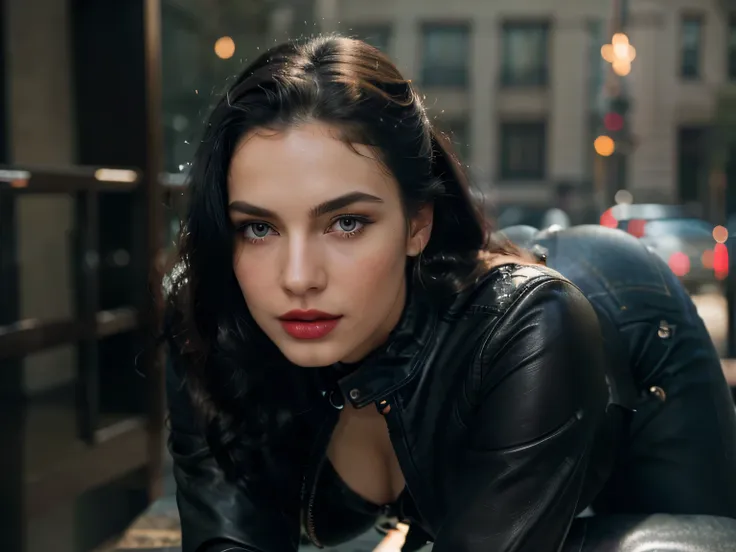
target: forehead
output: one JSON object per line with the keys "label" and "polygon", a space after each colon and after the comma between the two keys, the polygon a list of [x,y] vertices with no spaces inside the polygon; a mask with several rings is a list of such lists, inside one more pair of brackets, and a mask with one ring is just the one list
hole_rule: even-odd
{"label": "forehead", "polygon": [[399,199],[398,186],[392,176],[378,160],[371,148],[361,145],[349,145],[342,139],[338,130],[325,124],[311,123],[276,132],[265,130],[256,131],[245,137],[236,149],[231,162],[228,178],[229,201],[244,200],[272,210],[286,209],[307,211],[316,204],[347,193],[358,191],[378,196],[385,200]]}

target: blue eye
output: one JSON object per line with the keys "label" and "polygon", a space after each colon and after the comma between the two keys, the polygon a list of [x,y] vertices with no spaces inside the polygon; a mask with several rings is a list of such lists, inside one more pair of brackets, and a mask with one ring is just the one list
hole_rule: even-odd
{"label": "blue eye", "polygon": [[243,237],[252,241],[262,241],[271,233],[275,231],[267,224],[260,222],[247,223],[242,227]]}
{"label": "blue eye", "polygon": [[342,216],[335,220],[335,221],[330,228],[330,232],[336,232],[342,234],[342,237],[351,237],[362,231],[368,222],[363,220],[359,217],[353,216]]}
{"label": "blue eye", "polygon": [[345,217],[338,220],[337,224],[341,231],[348,233],[353,232],[358,228],[360,223],[356,218]]}

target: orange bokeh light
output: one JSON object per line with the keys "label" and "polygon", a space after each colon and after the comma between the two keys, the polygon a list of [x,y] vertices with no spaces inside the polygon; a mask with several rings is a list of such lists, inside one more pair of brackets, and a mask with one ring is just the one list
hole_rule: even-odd
{"label": "orange bokeh light", "polygon": [[712,234],[714,240],[720,244],[722,244],[726,242],[728,238],[728,230],[723,226],[718,226],[714,227]]}
{"label": "orange bokeh light", "polygon": [[229,59],[234,55],[235,51],[235,45],[234,41],[231,37],[227,36],[223,36],[218,39],[215,43],[214,50],[217,56],[222,59]]}
{"label": "orange bokeh light", "polygon": [[596,138],[594,142],[594,148],[597,153],[602,156],[607,157],[611,155],[615,152],[615,143],[611,137],[603,135]]}

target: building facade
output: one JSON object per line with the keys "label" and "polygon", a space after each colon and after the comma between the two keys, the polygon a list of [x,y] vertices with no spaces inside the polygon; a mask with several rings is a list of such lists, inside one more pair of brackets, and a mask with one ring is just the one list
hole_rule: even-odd
{"label": "building facade", "polygon": [[[426,97],[430,116],[451,133],[478,186],[497,204],[545,205],[554,200],[560,184],[572,188],[578,200],[592,197],[596,168],[593,146],[605,108],[601,100],[608,67],[601,57],[601,45],[610,42],[614,3],[610,0],[499,0],[494,2],[425,0],[324,0],[320,4],[324,29],[340,31],[366,39],[386,51],[409,77],[417,81]],[[632,105],[627,120],[635,144],[623,162],[617,186],[628,189],[636,201],[688,202],[707,203],[712,190],[708,146],[722,88],[736,77],[736,27],[724,0],[629,0],[626,31],[638,53],[630,74],[623,79]]]}

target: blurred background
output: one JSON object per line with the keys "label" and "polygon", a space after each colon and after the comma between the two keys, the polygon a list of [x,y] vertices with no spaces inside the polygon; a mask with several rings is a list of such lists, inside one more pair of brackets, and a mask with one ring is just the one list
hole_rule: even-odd
{"label": "blurred background", "polygon": [[154,346],[161,305],[160,277],[169,265],[186,199],[185,175],[210,104],[245,64],[274,43],[333,30],[364,39],[390,55],[423,92],[430,117],[450,135],[489,213],[499,225],[530,224],[539,227],[587,223],[618,227],[638,237],[665,259],[690,290],[723,358],[736,357],[729,236],[736,230],[736,0],[217,0],[0,0],[0,437],[0,550],[11,552],[84,552],[135,548],[164,550],[178,539],[166,455],[161,353]]}

